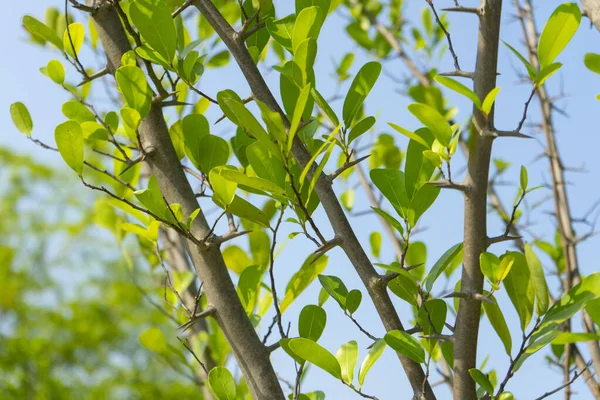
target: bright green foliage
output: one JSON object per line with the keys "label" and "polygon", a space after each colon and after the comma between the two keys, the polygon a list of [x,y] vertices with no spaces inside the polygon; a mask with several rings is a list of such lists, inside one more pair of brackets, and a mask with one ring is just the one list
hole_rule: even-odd
{"label": "bright green foliage", "polygon": [[394,330],[389,332],[385,335],[385,343],[393,349],[403,355],[418,363],[422,363],[425,362],[425,351],[423,348],[415,338],[403,331]]}
{"label": "bright green foliage", "polygon": [[135,0],[129,8],[132,21],[139,30],[143,37],[152,48],[156,51],[169,63],[171,63],[175,55],[177,43],[177,39],[175,27],[170,11],[162,0]]}
{"label": "bright green foliage", "polygon": [[581,19],[581,12],[579,6],[575,3],[566,3],[559,6],[550,17],[541,34],[538,45],[538,54],[540,62],[540,66],[542,70],[551,65],[558,56],[570,41],[578,29]]}
{"label": "bright green foliage", "polygon": [[489,395],[493,395],[494,391],[494,388],[492,384],[489,379],[489,377],[479,370],[475,368],[469,370],[469,372],[471,376],[479,386],[485,390],[485,392],[489,394]]}
{"label": "bright green foliage", "polygon": [[327,372],[336,378],[341,379],[341,368],[337,359],[327,350],[311,340],[302,338],[291,339],[288,345],[290,350],[299,358],[311,363]]}
{"label": "bright green foliage", "polygon": [[83,25],[79,23],[74,23],[69,25],[65,32],[63,36],[64,50],[66,53],[72,57],[76,57],[81,49],[84,41],[85,29]]}
{"label": "bright green foliage", "polygon": [[65,71],[64,67],[60,61],[56,60],[51,60],[46,67],[46,71],[48,75],[55,83],[63,85],[65,78]]}
{"label": "bright green foliage", "polygon": [[55,130],[55,140],[59,151],[66,164],[72,169],[81,177],[83,173],[84,157],[84,146],[83,133],[79,123],[72,121],[67,121],[57,126]]}
{"label": "bright green foliage", "polygon": [[348,383],[352,383],[354,376],[354,371],[356,364],[358,360],[358,345],[356,341],[351,341],[341,346],[336,353],[336,357],[341,367],[341,371],[342,379]]}
{"label": "bright green foliage", "polygon": [[27,136],[31,135],[33,128],[33,123],[29,112],[27,108],[24,104],[20,102],[16,102],[11,105],[10,110],[11,117],[15,125],[19,131]]}
{"label": "bright green foliage", "polygon": [[138,112],[142,118],[146,116],[150,110],[152,97],[151,89],[146,81],[146,77],[142,70],[135,66],[125,66],[118,69],[115,75],[120,90],[126,101],[128,106]]}
{"label": "bright green foliage", "polygon": [[325,329],[326,321],[326,313],[320,306],[310,305],[306,305],[300,313],[298,324],[299,336],[317,342]]}
{"label": "bright green foliage", "polygon": [[350,87],[346,96],[343,107],[343,117],[346,127],[352,126],[353,120],[356,116],[371,90],[375,84],[381,72],[381,64],[375,62],[371,62],[366,64],[359,70]]}
{"label": "bright green foliage", "polygon": [[386,343],[382,338],[373,344],[368,353],[361,364],[358,375],[359,386],[362,387],[368,372],[373,366],[383,353],[386,347]]}
{"label": "bright green foliage", "polygon": [[234,379],[230,372],[225,367],[216,367],[211,370],[208,375],[208,385],[212,394],[216,400],[236,400],[236,388]]}

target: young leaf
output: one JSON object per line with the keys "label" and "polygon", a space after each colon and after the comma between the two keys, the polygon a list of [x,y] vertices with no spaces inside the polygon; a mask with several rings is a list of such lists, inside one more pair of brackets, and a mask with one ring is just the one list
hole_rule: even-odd
{"label": "young leaf", "polygon": [[485,98],[482,105],[481,110],[486,116],[489,115],[494,104],[497,96],[500,90],[500,87],[496,87],[489,92]]}
{"label": "young leaf", "polygon": [[129,107],[130,107],[138,112],[143,119],[150,111],[152,96],[152,92],[150,87],[147,82],[144,72],[138,66],[125,66],[120,68],[116,71],[115,78],[119,86],[119,89],[123,95]]}
{"label": "young leaf", "polygon": [[496,284],[499,280],[499,278],[501,273],[500,268],[500,259],[492,253],[486,252],[480,253],[480,267],[482,272],[484,276],[488,278],[492,284]]}
{"label": "young leaf", "polygon": [[358,345],[356,341],[350,341],[341,346],[336,353],[336,357],[341,367],[341,372],[342,380],[348,383],[352,383],[354,376],[354,371],[358,358]]}
{"label": "young leaf", "polygon": [[362,298],[362,294],[359,289],[354,289],[350,291],[346,297],[346,307],[349,313],[352,314],[358,309],[361,303]]}
{"label": "young leaf", "polygon": [[345,98],[343,106],[343,118],[345,126],[348,127],[352,126],[352,122],[369,93],[375,84],[381,72],[381,64],[377,62],[369,62],[360,69],[353,81]]}
{"label": "young leaf", "polygon": [[534,290],[531,281],[531,275],[524,255],[517,252],[509,252],[514,258],[514,263],[504,282],[504,286],[510,299],[518,313],[521,324],[521,329],[525,330],[531,320],[535,298]]}
{"label": "young leaf", "polygon": [[376,212],[379,216],[385,220],[403,236],[404,230],[400,222],[385,211],[375,207],[371,207],[372,210]]}
{"label": "young leaf", "polygon": [[224,367],[213,367],[208,374],[207,384],[211,392],[216,400],[236,400],[236,386],[235,381],[230,371]]}
{"label": "young leaf", "polygon": [[322,256],[313,262],[314,256],[311,254],[306,260],[298,271],[291,278],[286,288],[284,297],[281,302],[280,309],[282,314],[291,304],[310,284],[320,273],[322,273],[327,265],[328,260],[328,256]]}
{"label": "young leaf", "polygon": [[46,72],[51,79],[56,83],[60,85],[64,84],[65,76],[65,71],[64,67],[60,61],[56,60],[51,60],[47,65]]}
{"label": "young leaf", "polygon": [[549,306],[549,293],[543,268],[539,259],[529,244],[525,244],[525,255],[531,276],[531,282],[535,290],[536,304],[536,309],[538,316],[544,315]]}
{"label": "young leaf", "polygon": [[552,344],[559,345],[563,345],[573,343],[581,342],[596,341],[600,340],[600,335],[593,333],[580,333],[566,332],[562,332],[552,340]]}
{"label": "young leaf", "polygon": [[299,314],[298,329],[300,337],[308,339],[316,342],[321,336],[325,328],[327,318],[325,310],[319,306],[313,305],[306,305]]}
{"label": "young leaf", "polygon": [[[316,59],[317,51],[317,44],[316,40],[312,38],[308,38],[299,44],[295,50],[291,66],[291,81],[299,88],[303,88],[314,80],[314,76],[313,67]],[[295,100],[297,100],[297,96],[294,96]]]}
{"label": "young leaf", "polygon": [[[79,52],[83,44],[84,40],[85,29],[83,25],[79,23],[72,23],[65,31],[63,36],[64,50],[66,53],[72,57],[75,57]],[[73,51],[74,48],[75,54]]]}
{"label": "young leaf", "polygon": [[313,87],[311,90],[311,95],[314,101],[318,106],[327,116],[335,127],[341,125],[337,116],[331,107],[328,103],[317,90]]}
{"label": "young leaf", "polygon": [[304,9],[297,14],[292,37],[293,51],[295,54],[300,44],[307,39],[313,39],[316,41],[319,35],[325,16],[320,7],[313,6]]}
{"label": "young leaf", "polygon": [[408,106],[409,111],[423,123],[428,128],[435,138],[439,141],[442,146],[447,147],[449,146],[452,138],[452,129],[445,118],[435,109],[425,104],[415,103]]}
{"label": "young leaf", "polygon": [[542,70],[554,62],[554,61],[567,45],[575,34],[579,26],[582,16],[579,6],[575,3],[564,3],[557,7],[547,22],[540,36],[538,47],[538,54],[540,65]]}
{"label": "young leaf", "polygon": [[292,41],[292,37],[293,29],[296,18],[296,14],[292,14],[282,18],[276,21],[273,17],[266,20],[266,27],[269,33],[274,40],[282,46],[289,51],[293,53]]}
{"label": "young leaf", "polygon": [[488,394],[493,395],[494,389],[494,388],[490,381],[488,376],[484,374],[479,370],[475,368],[471,368],[470,370],[469,368],[469,373],[473,379],[473,380],[479,384],[481,388],[485,390]]}
{"label": "young leaf", "polygon": [[143,37],[151,47],[155,50],[170,64],[173,60],[177,47],[177,35],[175,25],[169,9],[163,0],[137,0],[130,5],[129,14],[132,21]]}
{"label": "young leaf", "polygon": [[371,245],[372,253],[374,257],[379,257],[380,253],[382,238],[381,233],[376,231],[374,233],[373,231],[369,237],[369,240]]}
{"label": "young leaf", "polygon": [[158,354],[165,354],[168,349],[168,345],[166,341],[165,337],[162,331],[158,328],[149,328],[140,334],[139,339],[142,345],[152,351]]}
{"label": "young leaf", "polygon": [[200,169],[199,155],[201,151],[201,140],[210,133],[210,130],[208,121],[204,115],[198,114],[190,114],[182,119],[182,133],[184,142],[185,154],[196,168]]}
{"label": "young leaf", "polygon": [[327,350],[313,341],[303,338],[298,338],[294,339],[291,339],[288,344],[289,348],[299,357],[307,361],[324,370],[336,378],[341,380],[341,368],[337,359]]}
{"label": "young leaf", "polygon": [[341,279],[335,276],[319,275],[318,278],[320,282],[323,287],[334,300],[339,304],[342,309],[347,310],[346,302],[348,291],[345,285]]}
{"label": "young leaf", "polygon": [[426,140],[416,133],[408,130],[393,123],[388,123],[391,127],[405,136],[414,141],[420,144],[426,148],[426,149],[430,149],[432,147],[425,141]]}
{"label": "young leaf", "polygon": [[503,42],[511,51],[525,66],[528,72],[529,77],[533,83],[535,80],[537,73],[537,72],[534,66],[528,61],[515,49],[507,43],[503,41]]}
{"label": "young leaf", "polygon": [[72,121],[67,121],[57,126],[55,130],[55,139],[59,152],[66,163],[71,168],[81,177],[83,172],[84,158],[84,146],[83,133],[79,123]]}
{"label": "young leaf", "polygon": [[367,374],[372,367],[382,354],[386,347],[386,343],[382,338],[373,344],[370,349],[367,355],[363,361],[359,370],[358,380],[359,382],[359,387],[362,387]]}
{"label": "young leaf", "polygon": [[25,15],[22,20],[23,25],[28,32],[35,37],[44,41],[45,42],[49,42],[59,49],[63,51],[63,42],[56,33],[55,31],[43,23],[31,16]]}
{"label": "young leaf", "polygon": [[10,107],[10,113],[14,124],[20,132],[29,137],[31,135],[33,128],[33,123],[29,112],[26,106],[21,102],[15,102]]}
{"label": "young leaf", "polygon": [[433,285],[435,281],[441,274],[448,265],[453,261],[456,256],[460,254],[463,248],[463,244],[462,242],[455,245],[446,251],[435,264],[427,276],[424,280],[426,289],[429,293],[432,289]]}
{"label": "young leaf", "polygon": [[405,332],[397,330],[392,330],[387,333],[384,338],[386,344],[399,353],[418,363],[425,363],[425,351],[417,339]]}
{"label": "young leaf", "polygon": [[475,92],[474,92],[466,86],[459,82],[455,80],[441,75],[438,75],[433,79],[437,82],[445,86],[451,90],[456,92],[470,99],[477,108],[481,110],[481,101]]}
{"label": "young leaf", "polygon": [[[212,168],[225,164],[229,158],[229,146],[225,140],[217,136],[208,134],[204,136],[200,142],[200,152],[197,156],[200,166],[201,171],[208,174]],[[223,170],[223,172],[230,171],[228,170]]]}
{"label": "young leaf", "polygon": [[595,74],[600,74],[600,54],[591,53],[587,53],[584,58],[584,63],[587,68],[593,72],[597,73]]}
{"label": "young leaf", "polygon": [[351,130],[348,136],[347,144],[350,144],[356,139],[362,135],[370,129],[374,125],[376,121],[374,117],[370,116],[365,118],[356,124]]}
{"label": "young leaf", "polygon": [[294,113],[290,126],[289,132],[287,140],[287,154],[289,154],[291,150],[296,133],[303,114],[308,100],[310,95],[311,85],[309,84],[300,90],[300,94],[297,101]]}
{"label": "young leaf", "polygon": [[542,86],[548,78],[554,74],[562,67],[562,63],[554,63],[549,65],[540,71],[537,75],[535,81],[535,85],[538,87]]}
{"label": "young leaf", "polygon": [[256,177],[252,177],[247,175],[239,170],[229,169],[223,169],[220,171],[220,175],[225,178],[238,184],[247,186],[253,189],[271,193],[274,195],[285,196],[286,194],[285,190],[268,180]]}
{"label": "young leaf", "polygon": [[510,356],[512,349],[512,341],[510,332],[503,314],[495,299],[493,295],[489,297],[495,304],[491,304],[487,302],[482,302],[483,307],[486,314],[490,323],[498,335],[502,342],[506,351],[507,355]]}
{"label": "young leaf", "polygon": [[304,168],[299,178],[299,182],[302,187],[305,179],[313,164],[326,147],[332,142],[339,131],[342,125],[338,125],[331,133],[316,152],[315,152],[311,158],[307,163]]}
{"label": "young leaf", "polygon": [[398,272],[398,276],[390,281],[388,284],[390,291],[400,298],[406,301],[417,308],[418,304],[419,286],[414,277],[407,271],[403,269],[399,268],[394,272]]}
{"label": "young leaf", "polygon": [[221,175],[221,171],[227,167],[223,166],[219,166],[212,169],[209,174],[209,179],[213,190],[216,195],[218,195],[225,205],[229,205],[233,201],[237,187],[237,182],[225,178]]}
{"label": "young leaf", "polygon": [[405,187],[405,174],[397,169],[375,169],[370,172],[371,180],[384,196],[393,206],[401,217],[406,219],[407,217],[406,209],[410,204],[410,200],[407,195]]}

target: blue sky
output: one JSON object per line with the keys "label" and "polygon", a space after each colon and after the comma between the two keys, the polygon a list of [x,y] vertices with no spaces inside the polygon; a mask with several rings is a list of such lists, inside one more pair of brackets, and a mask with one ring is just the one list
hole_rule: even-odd
{"label": "blue sky", "polygon": [[[54,127],[64,119],[60,111],[62,103],[67,100],[66,94],[38,71],[51,59],[60,57],[48,51],[29,45],[20,26],[21,17],[28,13],[41,19],[48,6],[63,7],[62,2],[54,0],[37,0],[33,2],[14,2],[0,14],[0,53],[6,56],[0,65],[0,73],[4,78],[3,93],[0,97],[0,145],[35,156],[40,161],[62,167],[63,163],[56,153],[44,151],[21,137],[10,121],[9,106],[13,101],[22,101],[30,108],[34,122],[34,136],[52,144]],[[559,59],[564,65],[560,73],[549,81],[551,96],[567,95],[556,104],[568,113],[568,118],[555,113],[555,124],[561,156],[568,167],[585,168],[585,173],[567,174],[571,209],[575,216],[582,216],[600,196],[597,182],[600,175],[600,165],[595,162],[600,144],[597,123],[600,104],[594,97],[600,92],[600,76],[592,74],[583,65],[583,55],[588,52],[600,53],[600,33],[590,28],[589,21],[584,19],[578,33]],[[428,268],[450,247],[461,240],[463,226],[462,197],[457,193],[444,191],[420,223],[422,231],[415,239],[425,241],[428,248]],[[495,142],[493,156],[512,162],[513,166],[503,178],[509,185],[501,189],[501,196],[507,206],[511,206],[518,184],[519,165],[528,167],[531,186],[550,182],[547,160],[537,158],[543,151],[543,138],[538,135],[534,140],[502,139]],[[361,65],[370,60],[346,37],[344,12],[331,15],[320,34],[316,72],[319,89],[327,98],[336,92],[333,63],[349,51],[355,51],[357,56],[350,72],[355,73]],[[500,49],[498,85],[501,89],[496,108],[496,125],[501,129],[514,129],[520,118],[530,87],[519,83],[515,71],[523,72],[522,66],[503,45]],[[392,122],[411,129],[419,128],[418,121],[407,112],[408,99],[397,93],[398,85],[383,74],[366,102],[368,114],[378,116],[377,133],[389,131],[386,122]],[[363,391],[383,399],[409,397],[409,387],[395,355],[389,348],[367,377]],[[511,381],[509,388],[521,399],[534,398],[560,384],[563,376],[547,368],[543,351],[528,360],[524,367]],[[355,339],[360,343],[359,364],[370,342],[344,317],[333,300],[324,305],[328,315],[328,326],[320,343],[333,352],[345,342]],[[471,70],[474,65],[478,23],[473,15],[449,15],[452,38],[463,70]],[[236,66],[232,64],[223,70],[209,71],[200,83],[202,90],[213,95],[224,89],[234,89],[244,98],[250,91]],[[280,291],[284,289],[288,279],[313,248],[309,242],[298,239],[287,244],[277,261],[276,268]],[[508,362],[500,341],[484,317],[479,346],[480,362],[489,354],[488,368],[496,368],[499,378],[504,376]],[[353,394],[334,379],[313,369],[306,381],[304,391],[323,389],[330,399],[353,398]],[[363,288],[353,268],[340,250],[330,252],[330,258],[326,273],[342,277],[348,288]],[[549,200],[531,214],[535,222],[530,229],[537,235],[552,241],[555,225],[551,214],[552,204]],[[523,51],[520,26],[514,19],[512,2],[507,0],[504,5],[501,38]],[[583,274],[598,270],[596,248],[599,239],[593,238],[579,246],[579,258]],[[356,318],[377,336],[383,336],[383,329],[366,295]],[[368,235],[381,228],[373,217],[350,218],[360,239],[368,249]],[[502,291],[498,296],[513,334],[513,347],[518,347],[520,335],[516,313]],[[315,283],[283,317],[295,326],[295,317],[304,305],[316,302],[319,286]],[[539,28],[561,0],[539,0],[535,4]],[[282,351],[274,354],[275,365],[287,379],[293,379],[293,363]],[[466,99],[448,93],[449,100],[460,109],[457,120],[464,121],[471,111]],[[424,1],[412,1],[405,7],[406,19],[418,23]],[[398,59],[383,64],[388,73],[405,75],[409,72]],[[273,91],[278,94],[277,73],[266,66],[262,68]],[[503,232],[503,225],[490,213],[488,228],[490,236]],[[394,252],[384,236],[382,256],[376,262],[391,262]],[[316,220],[326,236],[332,234],[323,212],[319,209]],[[410,327],[411,311],[398,301],[398,309],[404,324]],[[212,132],[228,137],[233,133],[232,125],[220,124]],[[366,199],[358,189],[355,210],[360,211],[369,207]],[[580,381],[574,386],[580,400],[588,398],[588,388]],[[452,60],[448,52],[441,61],[440,70],[452,70]],[[531,194],[530,205],[550,194],[546,189]],[[528,121],[539,121],[538,104],[534,101]],[[293,2],[280,1],[279,16],[285,16]],[[102,104],[104,92],[99,86],[90,100]],[[458,176],[465,162],[458,157],[453,163],[453,170]],[[213,122],[220,113],[213,107],[206,115]],[[437,0],[436,7],[452,6],[453,0]],[[439,399],[450,398],[449,392],[441,385]],[[394,136],[403,149],[407,144],[403,137]],[[335,190],[341,195],[346,185],[338,183]],[[69,69],[67,77],[76,80],[76,72]],[[463,6],[473,5],[478,2],[463,0]],[[551,289],[557,289],[557,282],[550,278]],[[502,245],[492,249],[497,254],[503,252]],[[343,95],[347,89],[347,82],[339,90]],[[336,102],[335,111],[341,111],[341,102]],[[545,266],[550,267],[549,260],[542,257]]]}

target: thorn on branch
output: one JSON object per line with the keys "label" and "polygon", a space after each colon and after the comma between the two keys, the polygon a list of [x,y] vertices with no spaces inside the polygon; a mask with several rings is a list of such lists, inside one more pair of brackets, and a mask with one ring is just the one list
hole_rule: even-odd
{"label": "thorn on branch", "polygon": [[428,339],[432,339],[441,340],[445,341],[454,342],[454,337],[453,335],[437,334],[432,334],[430,335],[421,335],[421,338]]}
{"label": "thorn on branch", "polygon": [[473,14],[480,16],[482,15],[481,11],[479,8],[473,7],[468,7],[460,6],[444,8],[441,10],[447,12],[468,13]]}
{"label": "thorn on branch", "polygon": [[492,245],[493,244],[499,243],[507,241],[513,241],[520,240],[524,237],[520,236],[503,235],[494,237],[487,239],[488,246]]}
{"label": "thorn on branch", "polygon": [[246,235],[252,232],[253,231],[232,231],[220,236],[212,236],[208,241],[208,242],[213,244],[220,245],[226,242],[234,239],[238,237]]}
{"label": "thorn on branch", "polygon": [[348,162],[347,162],[341,167],[331,174],[328,178],[330,182],[333,182],[336,178],[347,170],[351,168],[370,157],[370,154],[367,155],[362,157],[358,159]]}
{"label": "thorn on branch", "polygon": [[452,182],[452,181],[445,179],[429,182],[427,183],[437,187],[442,189],[444,188],[458,190],[464,192],[468,191],[467,190],[467,186],[465,184],[461,183]]}
{"label": "thorn on branch", "polygon": [[110,73],[109,69],[106,67],[97,72],[84,78],[76,87],[80,87],[87,83],[88,83],[94,80],[102,77]]}
{"label": "thorn on branch", "polygon": [[447,72],[439,73],[438,75],[449,77],[459,77],[471,79],[474,79],[474,74],[473,72],[459,71],[453,71],[451,72]]}
{"label": "thorn on branch", "polygon": [[329,251],[334,248],[342,244],[342,239],[341,237],[336,235],[332,240],[328,241],[317,249],[313,254],[314,256],[311,262],[311,264],[315,263],[318,259],[324,255]]}
{"label": "thorn on branch", "polygon": [[472,294],[461,292],[452,292],[442,297],[447,298],[462,298],[466,299],[475,300],[488,303],[491,304],[496,304],[495,302],[488,297],[479,293],[472,293]]}
{"label": "thorn on branch", "polygon": [[188,329],[196,322],[201,319],[208,318],[206,317],[214,316],[216,312],[216,309],[212,306],[209,305],[206,309],[200,312],[195,314],[186,322],[180,326],[179,327],[182,331],[186,331]]}

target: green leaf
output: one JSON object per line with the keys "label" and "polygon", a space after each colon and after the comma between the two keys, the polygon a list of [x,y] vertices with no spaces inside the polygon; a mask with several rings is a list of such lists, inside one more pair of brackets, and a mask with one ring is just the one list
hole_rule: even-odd
{"label": "green leaf", "polygon": [[328,260],[328,256],[322,256],[313,262],[314,256],[311,254],[306,260],[298,271],[291,278],[286,288],[284,297],[281,302],[280,308],[282,314],[292,303],[314,280],[324,270],[327,265]]}
{"label": "green leaf", "polygon": [[207,383],[210,390],[216,400],[236,400],[236,385],[233,377],[229,370],[224,367],[216,367],[211,369],[208,375]]}
{"label": "green leaf", "polygon": [[[227,207],[227,212],[239,217],[259,224],[266,228],[270,227],[270,218],[261,210],[244,199],[236,195],[231,203]],[[226,203],[225,205],[219,196],[213,196],[213,202],[223,209],[226,209]]]}
{"label": "green leaf", "polygon": [[386,347],[386,342],[382,339],[375,342],[371,347],[368,353],[363,361],[359,370],[358,378],[359,382],[359,387],[362,387],[367,374],[372,367],[382,354]]}
{"label": "green leaf", "polygon": [[562,63],[554,63],[549,65],[540,71],[537,75],[535,79],[535,85],[538,87],[542,86],[548,78],[554,74],[562,67]]}
{"label": "green leaf", "polygon": [[430,149],[431,145],[426,142],[424,138],[414,132],[411,131],[397,125],[393,123],[388,123],[391,127],[400,133],[412,140],[420,144],[426,148],[426,149]]}
{"label": "green leaf", "polygon": [[214,168],[210,171],[209,176],[210,182],[213,190],[220,198],[224,204],[229,205],[233,201],[237,187],[237,182],[225,178],[221,175],[221,171],[228,167],[219,166]]}
{"label": "green leaf", "polygon": [[379,257],[381,248],[382,238],[381,233],[376,231],[371,233],[369,237],[369,241],[371,246],[373,256],[375,257]]}
{"label": "green leaf", "polygon": [[358,345],[356,341],[351,341],[344,344],[340,347],[336,353],[336,357],[341,367],[341,372],[342,380],[348,383],[352,383],[354,376],[354,371],[358,358]]}
{"label": "green leaf", "polygon": [[410,200],[407,195],[405,185],[405,174],[397,169],[389,169],[377,169],[371,170],[370,175],[372,181],[375,185],[396,210],[401,217],[405,219],[407,218],[407,209],[410,204]]}
{"label": "green leaf", "polygon": [[318,106],[327,116],[330,120],[333,126],[339,126],[340,124],[338,117],[327,102],[317,90],[313,87],[311,90],[311,95],[313,99]]}
{"label": "green leaf", "polygon": [[56,83],[60,85],[64,84],[65,76],[65,71],[64,67],[60,61],[56,60],[51,60],[47,65],[46,72],[51,79]]}
{"label": "green leaf", "polygon": [[392,330],[387,333],[384,338],[386,344],[399,353],[418,363],[425,363],[425,351],[417,339],[405,332],[398,330]]}
{"label": "green leaf", "polygon": [[316,342],[321,336],[325,328],[327,318],[325,310],[319,306],[313,305],[306,305],[299,314],[298,329],[300,337],[308,339]]}
{"label": "green leaf", "polygon": [[374,117],[370,116],[365,118],[356,124],[354,126],[349,133],[348,138],[347,144],[349,145],[356,139],[362,135],[370,129],[374,125],[376,121]]}
{"label": "green leaf", "polygon": [[511,356],[512,346],[512,342],[511,335],[502,311],[498,305],[496,300],[493,295],[489,297],[495,304],[491,304],[487,302],[482,302],[483,307],[486,314],[490,323],[501,340],[508,356]]}
{"label": "green leaf", "polygon": [[170,64],[175,56],[177,45],[177,35],[175,25],[169,9],[163,0],[137,0],[129,7],[129,14],[132,21],[148,44],[155,50]]}
{"label": "green leaf", "polygon": [[286,196],[285,190],[268,180],[256,177],[251,177],[242,172],[238,170],[230,169],[222,169],[219,174],[224,178],[237,183],[238,184],[247,186],[254,189],[266,192],[272,193],[273,195]]}
{"label": "green leaf", "polygon": [[481,111],[487,116],[489,115],[495,102],[497,96],[500,90],[500,87],[497,87],[488,92],[483,102],[481,107]]}
{"label": "green leaf", "polygon": [[455,245],[446,251],[435,264],[427,276],[424,280],[426,289],[429,293],[432,289],[434,283],[444,270],[446,268],[450,265],[454,258],[462,252],[463,246],[462,242]]}
{"label": "green leaf", "polygon": [[303,88],[314,80],[314,76],[313,67],[316,59],[317,51],[317,43],[315,39],[309,38],[300,43],[295,50],[291,67],[291,79],[298,88]]}
{"label": "green leaf", "polygon": [[480,267],[483,275],[489,279],[491,283],[495,284],[499,281],[500,273],[501,275],[500,266],[500,259],[495,255],[491,253],[487,252],[482,252],[480,255]]}
{"label": "green leaf", "polygon": [[518,314],[521,324],[521,328],[523,332],[531,320],[535,298],[534,290],[532,285],[530,272],[524,255],[517,252],[509,252],[514,258],[514,263],[512,268],[503,282],[508,295]]}
{"label": "green leaf", "polygon": [[17,102],[10,105],[10,113],[14,124],[20,132],[29,137],[31,135],[33,128],[33,123],[29,112],[26,106],[21,102]]}
{"label": "green leaf", "polygon": [[536,311],[539,316],[543,315],[548,310],[549,304],[549,293],[543,268],[539,259],[529,244],[525,244],[525,255],[531,276],[531,282],[535,292],[536,302]]}
{"label": "green leaf", "polygon": [[534,82],[537,75],[538,74],[534,66],[528,61],[515,49],[507,43],[503,41],[503,42],[511,51],[525,66],[528,72],[529,77],[533,83]]}
{"label": "green leaf", "polygon": [[200,169],[200,165],[199,156],[202,151],[201,144],[202,139],[210,133],[209,123],[205,116],[200,114],[189,114],[182,119],[182,131],[184,143],[185,153],[195,167]]}
{"label": "green leaf", "polygon": [[347,211],[351,211],[354,205],[355,196],[355,192],[353,189],[349,189],[345,191],[344,191],[340,197],[340,201],[344,207]]}
{"label": "green leaf", "polygon": [[[432,185],[425,185],[420,188],[417,191],[413,196],[407,209],[407,215],[406,213],[407,221],[411,227],[415,227],[420,218],[435,201],[440,192],[441,189]],[[406,179],[405,181],[405,187],[406,185]]]}
{"label": "green leaf", "polygon": [[139,67],[133,66],[125,66],[120,68],[116,71],[115,78],[119,86],[119,89],[123,95],[129,107],[137,111],[143,119],[149,112],[151,106],[152,94],[151,89],[147,82],[145,74]]}
{"label": "green leaf", "polygon": [[264,271],[257,266],[252,266],[244,269],[239,278],[238,285],[236,289],[242,305],[247,314],[251,315],[256,305],[259,288]]}
{"label": "green leaf", "polygon": [[346,297],[346,306],[349,313],[352,314],[358,309],[361,303],[362,298],[362,294],[360,290],[354,289],[350,291]]}
{"label": "green leaf", "polygon": [[417,307],[418,305],[419,286],[414,277],[407,271],[399,267],[399,269],[395,271],[398,275],[397,277],[391,280],[388,284],[390,291],[413,306]]}
{"label": "green leaf", "polygon": [[538,54],[540,65],[542,70],[554,62],[554,61],[567,45],[575,34],[579,26],[581,19],[581,12],[579,6],[575,3],[564,3],[557,7],[547,22],[540,36],[538,47]]}
{"label": "green leaf", "polygon": [[452,129],[444,117],[435,109],[425,104],[415,103],[408,106],[409,111],[423,123],[430,131],[433,135],[444,147],[448,147],[452,138]]}
{"label": "green leaf", "polygon": [[257,176],[273,183],[284,190],[286,187],[286,172],[282,164],[275,155],[269,152],[267,148],[260,143],[253,143],[247,147],[246,153],[249,163]]}
{"label": "green leaf", "polygon": [[206,65],[209,67],[215,68],[224,66],[228,64],[230,60],[230,54],[229,50],[224,50],[220,52],[211,57],[208,61]]}
{"label": "green leaf", "polygon": [[562,332],[552,340],[552,344],[559,345],[569,344],[573,343],[582,342],[596,342],[600,340],[600,335],[593,333],[580,333],[566,332]]}
{"label": "green leaf", "polygon": [[304,9],[308,7],[314,6],[318,6],[322,11],[325,14],[332,11],[331,8],[331,0],[296,0],[295,5],[296,13],[300,12]]}
{"label": "green leaf", "polygon": [[584,58],[584,63],[587,68],[593,72],[600,74],[600,54],[591,53],[587,53]]}
{"label": "green leaf", "polygon": [[301,89],[296,105],[292,120],[291,122],[287,140],[287,154],[290,153],[297,130],[302,118],[308,100],[310,95],[311,85],[309,84]]}
{"label": "green leaf", "polygon": [[293,52],[292,41],[292,37],[294,28],[294,24],[296,20],[296,16],[294,13],[276,21],[273,17],[266,20],[266,27],[269,33],[274,40],[286,49],[291,52]]}
{"label": "green leaf", "polygon": [[475,382],[478,383],[481,388],[485,390],[488,394],[493,395],[494,391],[494,388],[487,375],[484,374],[479,370],[475,368],[471,368],[470,370],[469,368],[469,373]]}
{"label": "green leaf", "polygon": [[313,155],[311,158],[306,164],[299,178],[299,182],[301,186],[302,186],[306,177],[312,166],[318,157],[329,144],[332,143],[335,137],[339,131],[342,125],[338,125],[330,134],[317,151]]}
{"label": "green leaf", "polygon": [[[200,153],[197,155],[201,171],[207,174],[215,167],[226,164],[226,163],[229,158],[229,146],[225,139],[210,134],[203,137],[200,142]],[[224,173],[231,170],[223,170]],[[228,176],[222,175],[226,178]]]}
{"label": "green leaf", "polygon": [[159,328],[149,328],[140,334],[139,339],[142,345],[152,351],[158,354],[165,354],[168,348],[168,346],[164,335]]}
{"label": "green leaf", "polygon": [[96,121],[94,114],[84,105],[80,102],[75,100],[71,100],[64,103],[62,107],[62,111],[65,116],[69,119],[73,120],[81,124],[85,122],[92,122]]}
{"label": "green leaf", "polygon": [[59,152],[66,163],[71,168],[81,177],[83,172],[84,158],[84,146],[83,133],[79,123],[72,121],[67,121],[57,126],[55,130],[55,139]]}
{"label": "green leaf", "polygon": [[341,380],[341,368],[339,363],[333,354],[332,354],[324,348],[313,341],[303,338],[298,338],[294,339],[291,339],[288,344],[289,348],[299,357],[307,361],[324,370],[336,378]]}
{"label": "green leaf", "polygon": [[348,290],[345,285],[341,279],[335,276],[319,275],[318,278],[320,282],[323,287],[328,293],[340,306],[344,311],[347,308],[346,303],[347,296],[348,294]]}
{"label": "green leaf", "polygon": [[316,40],[318,38],[325,16],[322,10],[318,7],[313,6],[305,8],[297,14],[292,37],[293,52],[295,54],[300,44],[307,39],[312,39]]}
{"label": "green leaf", "polygon": [[481,101],[475,92],[474,92],[466,86],[459,82],[455,80],[441,75],[436,75],[434,80],[439,83],[451,90],[456,92],[470,99],[477,108],[481,110]]}
{"label": "green leaf", "polygon": [[[84,37],[85,31],[84,26],[80,23],[72,23],[65,31],[63,36],[64,50],[66,53],[72,57],[75,57],[80,51],[84,41]],[[75,54],[73,51],[74,48]]]}
{"label": "green leaf", "polygon": [[43,23],[31,16],[25,15],[22,20],[23,25],[28,32],[35,37],[44,41],[45,42],[49,42],[62,51],[63,49],[63,42],[56,33],[56,31],[52,29]]}
{"label": "green leaf", "polygon": [[385,211],[375,207],[370,208],[374,211],[381,217],[385,220],[403,236],[404,230],[400,222]]}
{"label": "green leaf", "polygon": [[368,62],[359,71],[355,77],[349,89],[344,101],[343,108],[343,118],[345,126],[348,127],[352,126],[352,122],[357,115],[363,103],[379,77],[382,68],[380,63],[376,62]]}

